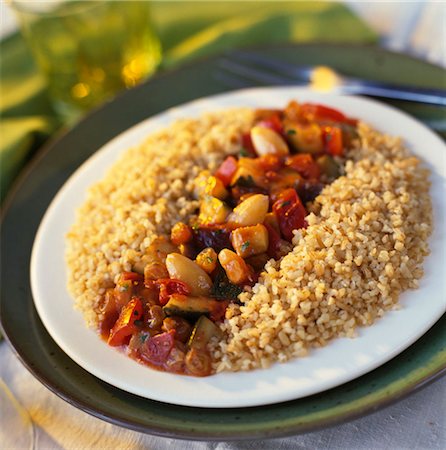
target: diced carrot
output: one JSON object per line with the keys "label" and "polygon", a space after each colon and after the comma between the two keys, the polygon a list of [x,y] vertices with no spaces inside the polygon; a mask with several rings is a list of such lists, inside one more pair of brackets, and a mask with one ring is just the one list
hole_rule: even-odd
{"label": "diced carrot", "polygon": [[182,222],[177,222],[173,227],[171,231],[171,240],[173,244],[178,245],[184,244],[189,242],[193,239],[193,234],[192,230],[190,226]]}

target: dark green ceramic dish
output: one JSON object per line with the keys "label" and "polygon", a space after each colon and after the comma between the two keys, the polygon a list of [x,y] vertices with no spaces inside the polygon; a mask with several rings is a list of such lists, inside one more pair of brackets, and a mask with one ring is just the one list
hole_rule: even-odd
{"label": "dark green ceramic dish", "polygon": [[[68,358],[48,335],[34,308],[29,282],[29,260],[35,233],[45,210],[60,187],[79,165],[107,141],[136,123],[168,108],[196,98],[223,92],[229,89],[215,79],[215,74],[220,58],[211,58],[160,76],[118,98],[89,116],[76,127],[47,146],[38,156],[22,177],[5,205],[1,234],[2,244],[2,295],[0,305],[2,327],[5,335],[26,367],[46,386],[70,404],[107,421],[143,432],[178,438],[227,440],[246,438],[250,439],[291,435],[323,427],[369,413],[402,397],[440,376],[446,369],[446,316],[412,346],[391,361],[370,373],[337,388],[302,399],[264,407],[231,409],[205,409],[174,406],[144,399],[114,388],[91,375]],[[445,73],[443,69],[410,58],[371,47],[304,45],[300,46],[278,46],[257,51],[298,64],[323,64],[331,66],[343,73],[372,79],[446,89]],[[396,106],[423,121],[434,121],[444,127],[446,120],[444,108],[392,102]]]}

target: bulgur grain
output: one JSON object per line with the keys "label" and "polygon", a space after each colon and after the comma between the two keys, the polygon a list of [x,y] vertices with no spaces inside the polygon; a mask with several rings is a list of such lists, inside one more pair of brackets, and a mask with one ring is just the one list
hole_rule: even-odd
{"label": "bulgur grain", "polygon": [[[226,338],[213,344],[215,372],[266,368],[276,361],[284,362],[292,358],[305,356],[310,348],[324,345],[333,338],[343,336],[354,337],[356,326],[370,325],[386,311],[397,307],[399,294],[405,290],[417,287],[417,279],[422,276],[422,260],[429,252],[427,240],[432,228],[431,203],[429,193],[428,171],[420,167],[420,161],[408,153],[399,139],[381,134],[360,123],[358,142],[347,155],[343,175],[325,188],[317,198],[307,218],[308,227],[295,232],[292,251],[278,261],[269,260],[256,285],[240,294],[240,305],[234,303],[228,307],[222,328]],[[89,325],[95,327],[101,319],[96,307],[105,290],[112,286],[118,274],[140,262],[153,239],[159,235],[169,235],[173,225],[195,213],[198,204],[193,195],[195,176],[204,168],[214,171],[225,156],[239,150],[241,137],[253,124],[255,113],[247,108],[205,115],[198,120],[183,120],[151,136],[140,146],[125,153],[102,180],[90,188],[86,201],[77,213],[76,221],[67,236],[68,287]]]}
{"label": "bulgur grain", "polygon": [[75,299],[75,306],[81,310],[89,326],[96,327],[101,318],[96,307],[101,297],[99,290],[113,286],[113,282],[122,271],[129,270],[141,260],[150,244],[158,235],[169,236],[171,228],[175,223],[191,216],[198,207],[198,201],[193,198],[193,180],[204,166],[214,171],[226,154],[234,153],[239,150],[241,135],[249,129],[254,119],[254,111],[247,109],[238,109],[206,115],[198,120],[182,120],[150,137],[141,145],[126,152],[107,173],[103,180],[95,184],[89,189],[85,203],[77,211],[76,220],[67,236],[66,260],[68,268],[68,289]]}
{"label": "bulgur grain", "polygon": [[[307,217],[308,228],[297,231],[293,240],[294,250],[279,261],[269,261],[258,282],[261,287],[254,286],[251,293],[245,292],[240,295],[243,304],[236,307],[230,305],[223,327],[227,340],[219,344],[224,351],[220,352],[221,359],[215,363],[215,370],[241,370],[265,367],[271,357],[282,362],[300,355],[292,345],[282,345],[280,356],[267,354],[264,349],[275,342],[294,342],[302,350],[323,345],[332,338],[342,336],[354,337],[357,325],[370,325],[388,309],[394,308],[402,291],[416,287],[418,278],[422,276],[421,261],[429,253],[427,239],[432,229],[432,216],[429,192],[428,171],[420,167],[420,161],[410,155],[399,140],[379,133],[361,123],[359,130],[360,138],[356,146],[347,156],[344,175],[325,188],[316,200],[315,212]],[[281,303],[281,323],[289,323],[288,327],[278,327],[273,314],[261,314],[257,320],[253,320],[252,310],[269,311],[278,299]],[[254,346],[251,338],[248,346],[243,334],[237,332],[242,326],[244,330],[257,329],[261,337]]]}

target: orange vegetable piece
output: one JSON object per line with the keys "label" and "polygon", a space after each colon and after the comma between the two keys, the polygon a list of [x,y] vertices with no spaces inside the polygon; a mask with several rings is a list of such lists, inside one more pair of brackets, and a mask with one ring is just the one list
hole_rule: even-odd
{"label": "orange vegetable piece", "polygon": [[343,145],[342,132],[341,128],[337,127],[324,127],[324,139],[326,152],[332,156],[343,156]]}
{"label": "orange vegetable piece", "polygon": [[125,344],[127,340],[138,328],[134,321],[141,321],[143,318],[143,306],[140,298],[134,296],[122,309],[117,321],[111,330],[108,340],[108,344],[112,346],[119,346]]}

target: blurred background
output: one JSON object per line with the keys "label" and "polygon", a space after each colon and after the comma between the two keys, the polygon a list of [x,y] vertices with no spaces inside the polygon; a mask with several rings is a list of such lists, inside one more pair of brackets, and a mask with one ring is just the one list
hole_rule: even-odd
{"label": "blurred background", "polygon": [[[92,108],[108,100],[125,88],[130,88],[156,73],[232,49],[286,42],[348,43],[372,45],[407,54],[446,67],[446,8],[444,2],[408,1],[281,2],[157,1],[62,2],[58,1],[2,0],[0,6],[1,22],[0,125],[3,141],[0,146],[1,192],[2,199],[20,169],[42,144],[59,129],[70,126]],[[110,5],[106,9],[97,3]],[[17,32],[21,27],[23,36]]]}

